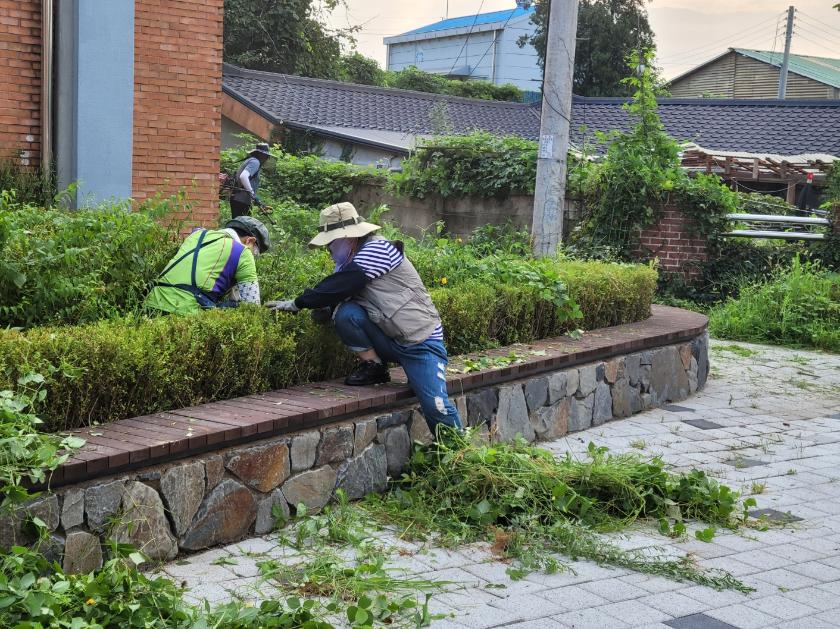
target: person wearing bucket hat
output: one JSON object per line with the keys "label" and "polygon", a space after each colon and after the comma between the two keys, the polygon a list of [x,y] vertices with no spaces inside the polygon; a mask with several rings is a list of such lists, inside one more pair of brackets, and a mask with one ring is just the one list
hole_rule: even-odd
{"label": "person wearing bucket hat", "polygon": [[441,424],[461,430],[462,424],[457,410],[448,397],[446,378],[447,353],[443,341],[443,329],[439,315],[417,272],[405,254],[401,241],[391,242],[375,233],[381,228],[361,218],[352,204],[347,202],[333,205],[321,211],[319,219],[319,233],[309,242],[312,247],[327,246],[336,265],[332,274],[294,300],[269,302],[265,305],[274,310],[296,312],[305,307],[319,312],[329,308],[337,334],[344,344],[361,358],[361,366],[344,380],[347,385],[361,386],[384,383],[390,380],[387,363],[398,363],[404,370],[431,431]]}
{"label": "person wearing bucket hat", "polygon": [[202,309],[235,307],[241,302],[260,304],[260,290],[254,258],[270,249],[270,240],[268,230],[258,219],[248,216],[241,216],[227,222],[222,230],[195,229],[185,240],[173,259],[167,265],[156,281],[154,287],[146,298],[145,305],[154,310],[177,314],[188,314]]}
{"label": "person wearing bucket hat", "polygon": [[259,207],[263,206],[257,195],[259,184],[259,175],[261,168],[272,156],[267,143],[258,143],[254,149],[250,151],[237,171],[234,178],[233,190],[230,198],[231,214],[233,218],[250,214],[252,204],[255,203]]}

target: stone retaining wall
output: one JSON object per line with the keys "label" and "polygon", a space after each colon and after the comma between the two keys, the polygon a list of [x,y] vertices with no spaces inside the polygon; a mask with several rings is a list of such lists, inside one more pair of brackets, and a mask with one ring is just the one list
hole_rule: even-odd
{"label": "stone retaining wall", "polygon": [[[429,442],[432,436],[415,405],[374,414],[113,476],[65,487],[31,501],[27,512],[42,519],[52,533],[47,554],[71,571],[87,571],[99,566],[103,560],[102,543],[109,536],[135,545],[153,560],[167,560],[177,555],[271,531],[277,514],[287,515],[301,502],[309,509],[322,508],[340,488],[353,500],[385,489],[388,477],[398,477],[410,455],[412,441]],[[520,435],[530,441],[553,439],[688,397],[704,386],[709,368],[707,334],[685,342],[475,390],[454,398],[463,418],[486,439],[509,441]],[[0,546],[32,542],[21,517],[0,520]]]}

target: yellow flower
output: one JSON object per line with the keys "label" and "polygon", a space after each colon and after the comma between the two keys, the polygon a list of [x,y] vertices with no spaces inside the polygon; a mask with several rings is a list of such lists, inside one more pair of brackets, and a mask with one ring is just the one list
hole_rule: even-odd
{"label": "yellow flower", "polygon": [[86,602],[87,605],[95,605],[96,603],[95,599],[91,598],[89,598]]}
{"label": "yellow flower", "polygon": [[458,243],[463,243],[463,242],[462,238],[458,237],[457,240]]}
{"label": "yellow flower", "polygon": [[442,277],[440,281],[441,285],[445,285],[449,282],[448,281],[446,277]]}

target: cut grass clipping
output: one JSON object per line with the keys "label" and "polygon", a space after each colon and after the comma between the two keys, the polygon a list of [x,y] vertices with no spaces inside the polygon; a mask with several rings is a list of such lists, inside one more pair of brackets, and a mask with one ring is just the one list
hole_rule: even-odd
{"label": "cut grass clipping", "polygon": [[660,458],[646,459],[638,454],[613,455],[590,443],[587,460],[577,460],[568,455],[559,461],[551,453],[521,441],[511,444],[482,445],[474,443],[474,435],[448,432],[438,443],[426,448],[415,447],[409,469],[386,495],[368,497],[364,507],[378,520],[401,527],[403,537],[423,538],[433,535],[438,543],[452,545],[482,540],[490,542],[495,553],[512,562],[507,574],[517,579],[536,569],[553,572],[567,568],[556,558],[559,553],[575,560],[580,558],[683,581],[691,581],[720,590],[733,589],[746,593],[752,589],[724,571],[705,570],[688,557],[678,559],[640,550],[624,551],[597,534],[619,530],[639,519],[655,519],[663,533],[678,537],[685,532],[684,519],[704,521],[709,527],[694,534],[705,542],[714,536],[715,527],[736,528],[746,520],[746,510],[756,504],[751,497],[739,505],[739,494],[720,484],[698,470],[678,475],[667,472]]}

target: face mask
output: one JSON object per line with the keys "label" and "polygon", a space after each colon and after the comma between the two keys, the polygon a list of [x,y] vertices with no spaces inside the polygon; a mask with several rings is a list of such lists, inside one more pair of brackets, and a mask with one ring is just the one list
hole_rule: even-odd
{"label": "face mask", "polygon": [[336,265],[335,270],[336,272],[348,264],[353,253],[353,247],[355,243],[354,239],[344,238],[343,238],[332,241],[329,245],[330,254]]}
{"label": "face mask", "polygon": [[250,246],[250,248],[254,257],[255,258],[259,257],[260,253],[260,249],[259,249],[258,245],[255,244]]}

